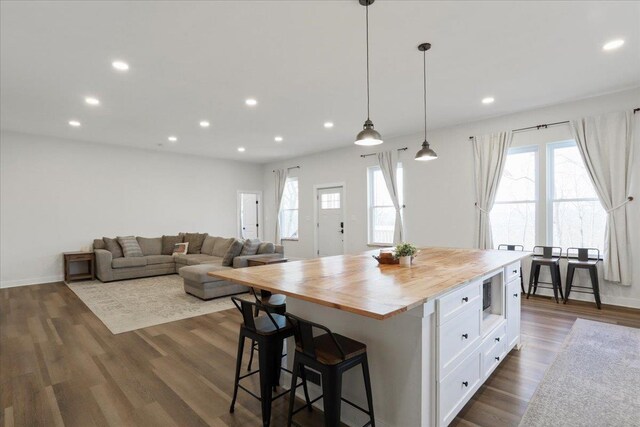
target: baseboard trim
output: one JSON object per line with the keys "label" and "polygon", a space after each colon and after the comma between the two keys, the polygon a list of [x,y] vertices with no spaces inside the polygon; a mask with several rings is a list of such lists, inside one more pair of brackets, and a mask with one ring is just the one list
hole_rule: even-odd
{"label": "baseboard trim", "polygon": [[[601,293],[600,295],[602,304],[631,308],[640,309],[640,299],[605,295]],[[590,294],[572,293],[570,296],[569,300],[574,300],[578,301],[591,302],[595,303],[594,296]],[[553,291],[548,289],[543,289],[539,288],[536,294],[544,296],[553,297]]]}
{"label": "baseboard trim", "polygon": [[50,276],[35,278],[24,279],[14,280],[8,280],[0,281],[0,288],[11,288],[15,287],[35,285],[50,284],[60,282],[64,279],[63,275],[57,275],[55,276]]}

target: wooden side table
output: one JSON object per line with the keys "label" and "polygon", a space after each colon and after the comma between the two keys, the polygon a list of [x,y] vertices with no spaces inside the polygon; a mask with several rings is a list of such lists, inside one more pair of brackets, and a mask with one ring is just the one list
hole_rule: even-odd
{"label": "wooden side table", "polygon": [[274,264],[287,262],[289,260],[283,257],[274,255],[273,257],[265,257],[247,258],[248,266],[250,267],[257,266]]}
{"label": "wooden side table", "polygon": [[[88,279],[95,280],[95,254],[91,251],[75,251],[71,252],[63,252],[64,264],[64,279],[66,283],[74,280],[84,280]],[[83,262],[88,263],[88,273],[80,273],[72,274],[70,271],[70,267],[72,263]]]}

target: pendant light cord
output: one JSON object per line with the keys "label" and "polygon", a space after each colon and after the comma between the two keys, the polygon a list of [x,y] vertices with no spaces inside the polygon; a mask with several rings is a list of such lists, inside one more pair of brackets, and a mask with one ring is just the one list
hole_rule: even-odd
{"label": "pendant light cord", "polygon": [[366,7],[366,61],[367,93],[367,120],[370,120],[370,99],[369,101],[370,96],[369,91],[370,91],[369,86],[369,18],[368,13],[369,1],[367,0]]}
{"label": "pendant light cord", "polygon": [[425,142],[427,139],[427,87],[426,66],[426,51],[423,51],[423,61],[424,89],[424,128]]}

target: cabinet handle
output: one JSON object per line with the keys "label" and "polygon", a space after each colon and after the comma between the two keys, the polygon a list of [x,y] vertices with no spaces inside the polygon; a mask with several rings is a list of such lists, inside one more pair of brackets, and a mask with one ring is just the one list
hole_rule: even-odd
{"label": "cabinet handle", "polygon": [[516,293],[512,295],[514,296],[512,297],[517,298],[518,296],[518,294]]}
{"label": "cabinet handle", "polygon": [[469,382],[465,381],[461,383],[465,386],[463,387],[468,387],[468,383]]}
{"label": "cabinet handle", "polygon": [[516,274],[518,271],[517,270],[513,270],[512,273]]}
{"label": "cabinet handle", "polygon": [[496,340],[494,341],[499,342],[500,341],[500,337],[498,337],[494,339]]}
{"label": "cabinet handle", "polygon": [[500,357],[498,356],[494,358],[496,359],[494,360],[499,361],[500,359]]}
{"label": "cabinet handle", "polygon": [[464,339],[468,339],[468,334],[466,333],[464,334],[462,334],[462,336]]}
{"label": "cabinet handle", "polygon": [[464,302],[468,302],[469,298],[467,297],[463,297],[462,300]]}

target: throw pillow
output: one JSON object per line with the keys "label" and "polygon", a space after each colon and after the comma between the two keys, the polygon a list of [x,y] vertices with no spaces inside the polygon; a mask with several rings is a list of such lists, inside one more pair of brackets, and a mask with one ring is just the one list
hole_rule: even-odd
{"label": "throw pillow", "polygon": [[105,249],[112,253],[112,258],[114,259],[123,257],[123,253],[122,249],[120,245],[116,239],[114,239],[103,237],[103,240],[105,244]]}
{"label": "throw pillow", "polygon": [[172,255],[173,253],[174,247],[176,243],[180,243],[184,242],[182,236],[169,236],[163,235],[162,238],[162,255]]}
{"label": "throw pillow", "polygon": [[117,239],[122,249],[125,258],[128,257],[142,257],[143,255],[142,251],[139,244],[134,236],[118,236]]}
{"label": "throw pillow", "polygon": [[217,237],[214,243],[214,246],[211,255],[218,257],[224,257],[233,243],[237,239],[233,238],[229,238]]}
{"label": "throw pillow", "polygon": [[270,242],[264,242],[259,245],[258,249],[257,254],[271,254],[275,253],[275,244]]}
{"label": "throw pillow", "polygon": [[239,240],[234,239],[223,259],[222,264],[224,266],[231,266],[235,257],[239,255],[242,250],[243,246],[243,242]]}
{"label": "throw pillow", "polygon": [[247,239],[244,243],[243,247],[241,251],[240,256],[245,256],[256,255],[261,242],[259,239]]}
{"label": "throw pillow", "polygon": [[106,249],[105,244],[103,239],[94,239],[93,242],[93,248],[94,250],[99,249]]}
{"label": "throw pillow", "polygon": [[189,243],[188,248],[188,254],[201,254],[201,248],[203,244],[204,240],[208,234],[206,233],[200,234],[202,233],[185,233],[184,238],[184,242]]}
{"label": "throw pillow", "polygon": [[183,255],[188,253],[189,242],[184,242],[186,243],[177,243],[174,245],[174,249],[172,255]]}
{"label": "throw pillow", "polygon": [[213,251],[214,246],[216,239],[216,237],[210,236],[206,236],[202,245],[201,250],[201,254],[204,254],[211,255]]}
{"label": "throw pillow", "polygon": [[153,255],[162,255],[162,237],[153,238],[137,237],[137,241],[141,249],[144,256]]}

